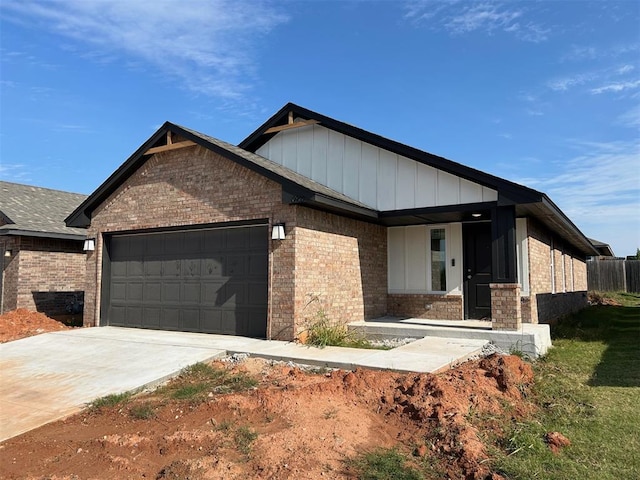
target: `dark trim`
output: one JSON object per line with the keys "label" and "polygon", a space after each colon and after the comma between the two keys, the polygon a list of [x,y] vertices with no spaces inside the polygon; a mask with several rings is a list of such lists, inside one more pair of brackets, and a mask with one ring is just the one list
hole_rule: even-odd
{"label": "dark trim", "polygon": [[491,226],[492,232],[492,281],[495,283],[517,283],[516,242],[515,206],[498,206],[493,209]]}
{"label": "dark trim", "polygon": [[252,227],[269,225],[269,219],[266,218],[262,219],[256,219],[236,221],[202,224],[193,224],[174,226],[147,228],[149,229],[140,229],[116,231],[108,231],[102,232],[103,236],[140,235],[167,233],[174,233],[184,231],[209,230],[229,228]]}
{"label": "dark trim", "polygon": [[88,197],[65,219],[66,225],[70,227],[86,227],[90,226],[90,218],[94,208],[95,208],[107,199],[124,181],[128,176],[146,161],[150,157],[143,154],[162,138],[170,128],[171,124],[166,122],[118,168]]}
{"label": "dark trim", "polygon": [[378,216],[382,219],[391,217],[414,216],[458,212],[462,213],[473,212],[488,213],[497,206],[497,202],[492,201],[490,202],[484,202],[439,206],[397,210],[380,212]]}
{"label": "dark trim", "polygon": [[4,213],[5,212],[0,211],[0,219],[5,225],[10,224],[15,224],[15,222]]}
{"label": "dark trim", "polygon": [[575,239],[585,247],[585,252],[593,251],[597,254],[597,250],[589,240],[567,216],[551,200],[546,194],[543,194],[542,203],[545,207],[551,211],[555,218],[557,218],[567,229],[575,234],[574,240]]}
{"label": "dark trim", "polygon": [[60,239],[69,240],[84,241],[87,235],[77,234],[54,233],[48,232],[39,232],[17,229],[0,229],[0,236],[21,236],[32,237],[45,238]]}

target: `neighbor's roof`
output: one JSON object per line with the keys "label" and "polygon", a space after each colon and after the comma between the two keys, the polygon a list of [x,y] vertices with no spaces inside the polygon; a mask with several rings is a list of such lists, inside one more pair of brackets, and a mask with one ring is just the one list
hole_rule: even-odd
{"label": "neighbor's roof", "polygon": [[592,244],[596,249],[598,252],[600,256],[615,257],[614,253],[610,245],[600,241],[590,238],[589,239]]}
{"label": "neighbor's roof", "polygon": [[87,232],[82,228],[75,228],[67,227],[64,221],[65,217],[77,207],[88,196],[79,194],[26,185],[0,181],[0,235],[18,235],[81,240],[85,238]]}

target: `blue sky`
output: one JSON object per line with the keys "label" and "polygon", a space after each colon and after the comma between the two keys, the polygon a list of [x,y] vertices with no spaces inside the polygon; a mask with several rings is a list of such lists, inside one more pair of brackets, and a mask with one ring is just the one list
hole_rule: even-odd
{"label": "blue sky", "polygon": [[89,194],[167,119],[232,143],[239,142],[288,101],[379,134],[545,192],[587,236],[610,243],[617,255],[633,255],[640,244],[640,2],[633,1],[479,1],[343,1],[259,1],[65,0],[57,1],[1,0],[0,5],[0,179]]}

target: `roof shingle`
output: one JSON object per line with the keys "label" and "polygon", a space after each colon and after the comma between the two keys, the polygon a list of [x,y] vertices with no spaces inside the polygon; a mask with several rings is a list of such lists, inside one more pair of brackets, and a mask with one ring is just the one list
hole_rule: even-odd
{"label": "roof shingle", "polygon": [[0,235],[9,233],[27,235],[45,236],[83,239],[86,235],[86,230],[82,228],[75,228],[67,227],[64,222],[65,217],[88,197],[85,195],[14,183],[0,181],[0,217],[4,225],[0,226]]}

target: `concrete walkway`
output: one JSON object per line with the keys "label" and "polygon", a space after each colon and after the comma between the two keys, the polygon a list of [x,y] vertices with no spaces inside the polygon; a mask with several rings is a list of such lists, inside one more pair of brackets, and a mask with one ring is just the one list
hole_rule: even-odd
{"label": "concrete walkway", "polygon": [[480,351],[487,341],[430,337],[387,351],[332,347],[320,349],[288,342],[260,340],[242,337],[108,327],[73,330],[44,334],[0,345],[0,442],[79,411],[95,399],[107,395],[154,386],[177,374],[189,365],[236,353],[243,353],[262,358],[337,368],[352,369],[359,366],[368,368],[418,372],[436,372],[466,359]]}

